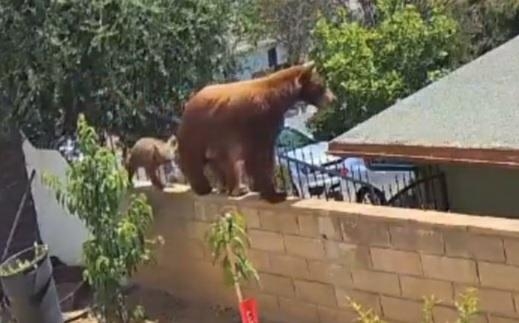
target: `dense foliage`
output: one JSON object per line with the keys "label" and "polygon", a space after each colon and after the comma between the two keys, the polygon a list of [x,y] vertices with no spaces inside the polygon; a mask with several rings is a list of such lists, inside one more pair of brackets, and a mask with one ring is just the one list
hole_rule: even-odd
{"label": "dense foliage", "polygon": [[335,11],[339,8],[345,8],[347,4],[348,0],[308,0],[304,1],[294,0],[287,0],[283,1],[275,0],[242,0],[249,5],[244,8],[248,14],[248,25],[253,27],[248,29],[247,37],[254,41],[263,38],[270,38],[275,40],[286,49],[288,62],[293,63],[297,62],[304,58],[308,53],[311,47],[312,40],[311,33],[319,17],[319,14],[323,14],[329,17],[333,16]]}
{"label": "dense foliage", "polygon": [[519,0],[457,0],[459,1],[449,0],[448,3],[452,15],[458,22],[460,26],[461,45],[462,55],[461,60],[465,62],[469,61],[500,45],[515,36],[519,34]]}
{"label": "dense foliage", "polygon": [[312,54],[320,69],[338,98],[337,104],[332,108],[321,111],[312,121],[312,127],[319,138],[329,138],[338,135],[391,105],[399,98],[409,95],[444,74],[452,66],[451,55],[456,48],[457,23],[446,14],[443,7],[436,4],[427,15],[422,14],[414,5],[406,5],[400,0],[379,0],[377,10],[377,22],[371,27],[355,21],[345,12],[334,19],[321,19],[317,24],[314,36],[315,45]]}
{"label": "dense foliage", "polygon": [[99,130],[114,132],[129,140],[145,135],[167,136],[170,116],[192,90],[222,75],[232,63],[228,48],[228,36],[234,26],[234,0],[51,0],[47,1],[5,0],[0,5],[0,50],[2,57],[0,61],[0,94],[13,109],[10,113],[11,121],[18,121],[30,138],[45,144],[51,139],[64,132],[73,133],[78,113],[84,112],[91,124]]}
{"label": "dense foliage", "polygon": [[[455,302],[456,312],[456,323],[469,323],[478,321],[477,317],[480,312],[479,311],[480,302],[478,296],[477,290],[473,288],[469,288],[459,294]],[[357,322],[362,323],[386,323],[386,321],[382,320],[372,308],[367,308],[348,297],[347,300],[350,305],[357,315]],[[433,315],[435,307],[441,304],[442,300],[438,299],[434,295],[423,297],[422,318],[421,322],[427,323],[440,322],[435,320]]]}
{"label": "dense foliage", "polygon": [[67,170],[67,180],[63,183],[56,177],[47,174],[43,175],[45,183],[55,190],[58,201],[69,210],[71,214],[76,214],[85,224],[90,233],[89,239],[83,245],[85,268],[85,278],[93,289],[98,312],[103,322],[117,323],[130,321],[120,283],[125,279],[130,278],[140,264],[150,260],[150,243],[155,242],[145,240],[144,236],[152,221],[152,210],[144,195],[128,194],[128,175],[111,151],[99,145],[96,131],[86,123],[84,118],[81,114],[78,121],[78,137],[83,157],[73,162]]}

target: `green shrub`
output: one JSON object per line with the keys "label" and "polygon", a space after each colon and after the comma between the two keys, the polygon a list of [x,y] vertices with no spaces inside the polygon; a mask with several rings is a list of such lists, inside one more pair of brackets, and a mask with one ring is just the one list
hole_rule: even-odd
{"label": "green shrub", "polygon": [[428,15],[424,15],[413,5],[407,5],[401,0],[377,0],[378,18],[374,26],[366,26],[352,20],[345,10],[333,19],[321,18],[314,31],[314,48],[311,56],[315,60],[320,71],[326,78],[330,88],[334,91],[338,99],[335,106],[320,111],[310,124],[317,138],[329,139],[336,136],[392,105],[398,99],[409,95],[445,74],[451,66],[451,54],[456,49],[455,43],[458,27],[456,21],[448,16],[443,6],[435,5]]}
{"label": "green shrub", "polygon": [[128,194],[129,183],[127,173],[119,164],[117,158],[110,150],[99,145],[99,141],[95,130],[87,124],[82,114],[78,121],[78,133],[80,148],[85,157],[72,163],[66,174],[66,182],[62,182],[56,177],[44,174],[44,182],[55,190],[58,201],[68,209],[71,214],[76,214],[85,224],[90,234],[83,247],[85,266],[84,277],[92,287],[98,315],[102,322],[118,323],[129,322],[131,318],[127,309],[121,285],[122,281],[131,277],[140,265],[150,260],[151,254],[150,245],[156,241],[145,240],[145,234],[152,222],[152,210],[144,195]]}

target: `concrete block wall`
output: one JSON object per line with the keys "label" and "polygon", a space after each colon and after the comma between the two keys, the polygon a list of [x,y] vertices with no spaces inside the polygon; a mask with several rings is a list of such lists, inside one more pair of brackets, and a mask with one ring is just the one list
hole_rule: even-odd
{"label": "concrete block wall", "polygon": [[277,205],[270,205],[251,197],[239,200],[216,196],[196,197],[181,186],[169,192],[148,191],[156,216],[154,232],[162,234],[167,244],[159,250],[156,264],[143,269],[139,276],[139,281],[168,291],[180,297],[208,303],[227,305],[235,304],[233,288],[224,286],[221,272],[212,265],[210,253],[205,246],[203,237],[208,227],[217,214],[227,208],[239,209],[246,217],[252,245],[248,254],[260,272],[261,286],[253,282],[244,286],[245,294],[256,297],[263,317],[281,322],[335,323],[352,322],[355,318],[347,301],[348,297],[373,309],[389,322],[421,322],[422,297],[434,295],[443,302],[434,308],[434,321],[441,323],[455,321],[455,298],[468,287],[476,287],[479,291],[482,312],[476,321],[491,323],[519,322],[519,221],[515,220],[473,216],[313,200],[295,200]]}

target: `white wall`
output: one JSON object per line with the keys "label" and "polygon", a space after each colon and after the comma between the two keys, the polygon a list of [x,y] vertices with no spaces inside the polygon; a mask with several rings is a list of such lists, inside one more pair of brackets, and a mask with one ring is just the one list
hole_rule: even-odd
{"label": "white wall", "polygon": [[[236,77],[240,80],[250,79],[255,72],[267,69],[269,67],[268,60],[268,52],[270,48],[275,47],[266,42],[264,44],[260,44],[257,48],[248,47],[238,51],[243,53],[240,54],[239,61],[241,71],[237,73]],[[278,63],[279,64],[285,63],[287,60],[287,52],[283,46],[278,45],[276,46]]]}
{"label": "white wall", "polygon": [[44,243],[48,244],[51,255],[57,256],[62,261],[69,265],[78,265],[82,264],[82,245],[86,240],[88,236],[88,231],[82,221],[75,216],[71,215],[58,204],[53,191],[48,188],[42,183],[41,178],[45,172],[57,176],[64,181],[65,174],[68,164],[58,151],[51,150],[35,149],[28,140],[24,140],[23,149],[25,154],[26,166],[29,175],[34,168],[37,172],[32,185],[32,193],[35,205],[40,233],[42,239]]}

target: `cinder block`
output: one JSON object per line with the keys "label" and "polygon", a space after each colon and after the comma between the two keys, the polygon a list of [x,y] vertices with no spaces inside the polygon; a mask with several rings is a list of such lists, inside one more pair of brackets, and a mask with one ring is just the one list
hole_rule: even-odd
{"label": "cinder block", "polygon": [[278,213],[271,211],[265,210],[261,210],[259,214],[261,228],[268,231],[272,231],[285,233],[290,234],[299,234],[299,227],[296,214],[287,213]]}
{"label": "cinder block", "polygon": [[295,284],[296,296],[297,298],[309,303],[327,306],[336,307],[337,305],[335,290],[333,286],[329,284],[325,284],[321,283],[297,280],[293,283]]}
{"label": "cinder block", "polygon": [[301,235],[306,237],[319,238],[321,237],[319,231],[317,216],[311,215],[298,215],[298,220],[300,232]]}
{"label": "cinder block", "polygon": [[519,291],[519,267],[510,266],[510,265],[488,263],[486,262],[479,262],[478,265],[479,270],[479,274],[482,286],[500,289],[508,290]]}
{"label": "cinder block", "polygon": [[444,244],[442,232],[433,229],[421,228],[416,225],[408,225],[402,226],[392,225],[390,228],[391,241],[393,246],[397,249],[422,252],[428,254],[433,254],[440,255],[444,253]]}
{"label": "cinder block", "polygon": [[402,251],[389,249],[385,249],[372,247],[371,252],[372,261],[374,269],[389,272],[394,272],[403,274],[422,275],[422,269],[420,257],[417,253],[408,251]]}
{"label": "cinder block", "polygon": [[325,239],[333,240],[338,241],[342,238],[341,234],[340,223],[338,218],[327,216],[319,216],[318,219],[318,231],[320,236]]}
{"label": "cinder block", "polygon": [[295,295],[295,291],[293,283],[291,279],[283,276],[267,274],[262,272],[260,275],[260,281],[261,289],[266,292],[272,294],[280,296],[288,297],[292,297]]}
{"label": "cinder block", "polygon": [[261,293],[254,295],[258,303],[258,308],[260,308],[260,312],[265,315],[269,316],[273,316],[278,314],[279,312],[279,306],[278,299],[276,296]]}
{"label": "cinder block", "polygon": [[205,237],[210,227],[210,223],[205,222],[193,221],[194,222],[189,222],[187,223],[187,227],[188,237],[194,239],[203,240]]}
{"label": "cinder block", "polygon": [[398,277],[396,274],[388,273],[375,272],[367,270],[357,269],[352,271],[353,282],[356,289],[372,292],[400,296],[400,289]]}
{"label": "cinder block", "polygon": [[384,317],[390,319],[395,320],[401,322],[412,323],[421,322],[422,318],[422,304],[419,302],[398,298],[386,296],[381,296],[381,301]]}
{"label": "cinder block", "polygon": [[282,275],[291,277],[296,278],[308,279],[310,275],[309,273],[308,266],[306,260],[298,257],[283,255],[277,255],[269,254],[270,264],[270,268],[269,272]]}
{"label": "cinder block", "polygon": [[262,231],[258,230],[250,230],[248,234],[251,241],[251,248],[255,249],[274,252],[285,252],[284,240],[282,235],[278,233]]}
{"label": "cinder block", "polygon": [[326,241],[325,246],[327,258],[328,259],[336,263],[343,265],[348,268],[363,269],[372,268],[371,260],[370,251],[368,246],[363,246],[354,244],[332,241]]}
{"label": "cinder block", "polygon": [[507,262],[508,264],[517,265],[519,266],[519,240],[511,239],[505,239],[504,242],[506,257]]}
{"label": "cinder block", "polygon": [[343,239],[346,242],[364,245],[375,246],[389,247],[390,245],[389,229],[387,223],[380,221],[370,220],[364,219],[358,216],[353,217],[343,218],[340,221],[341,231]]}
{"label": "cinder block", "polygon": [[495,315],[489,315],[489,323],[515,323],[519,322],[519,319],[517,318],[512,318],[503,316]]}
{"label": "cinder block", "polygon": [[283,298],[279,298],[279,304],[282,320],[284,322],[314,323],[319,322],[319,317],[318,310],[316,305],[310,304],[305,302],[292,299]]}
{"label": "cinder block", "polygon": [[265,271],[269,271],[270,269],[270,263],[268,255],[268,252],[260,250],[248,249],[247,254],[249,259],[257,270]]}
{"label": "cinder block", "polygon": [[453,290],[452,283],[444,281],[435,280],[415,277],[407,276],[400,276],[400,281],[402,289],[402,295],[407,298],[411,298],[417,300],[423,300],[423,297],[428,297],[433,296],[442,301],[442,303],[453,304]]}
{"label": "cinder block", "polygon": [[320,282],[327,283],[337,286],[344,287],[351,287],[353,284],[350,270],[349,270],[343,266],[333,263],[324,262],[320,261],[309,261],[310,280],[315,280]]}
{"label": "cinder block", "polygon": [[444,233],[446,246],[446,254],[449,256],[462,257],[466,258],[496,262],[504,262],[505,258],[503,242],[501,238],[489,236],[479,235],[462,231],[455,230],[451,230]]}
{"label": "cinder block", "polygon": [[309,259],[325,259],[325,251],[323,241],[320,239],[316,239],[296,236],[286,235],[285,237],[285,241],[287,252],[287,254],[291,255],[298,256]]}
{"label": "cinder block", "polygon": [[473,260],[452,258],[442,256],[424,255],[422,253],[421,257],[425,277],[463,283],[478,283],[478,280],[475,262]]}
{"label": "cinder block", "polygon": [[[189,239],[187,242],[186,248],[190,256],[195,259],[200,260],[207,258],[207,259],[211,259],[211,253],[206,247],[200,240]],[[207,257],[206,255],[207,252]]]}
{"label": "cinder block", "polygon": [[358,318],[356,314],[351,310],[339,310],[336,308],[332,308],[320,306],[318,308],[320,323],[340,323],[355,322]]}
{"label": "cinder block", "polygon": [[240,209],[241,214],[242,213],[245,218],[247,223],[247,227],[250,229],[256,229],[260,228],[260,224],[259,211],[254,208],[244,207]]}
{"label": "cinder block", "polygon": [[203,215],[201,219],[201,220],[209,222],[213,222],[218,219],[218,218],[222,213],[225,210],[236,210],[236,207],[232,206],[222,206],[215,203],[202,203],[204,204],[204,208]]}

